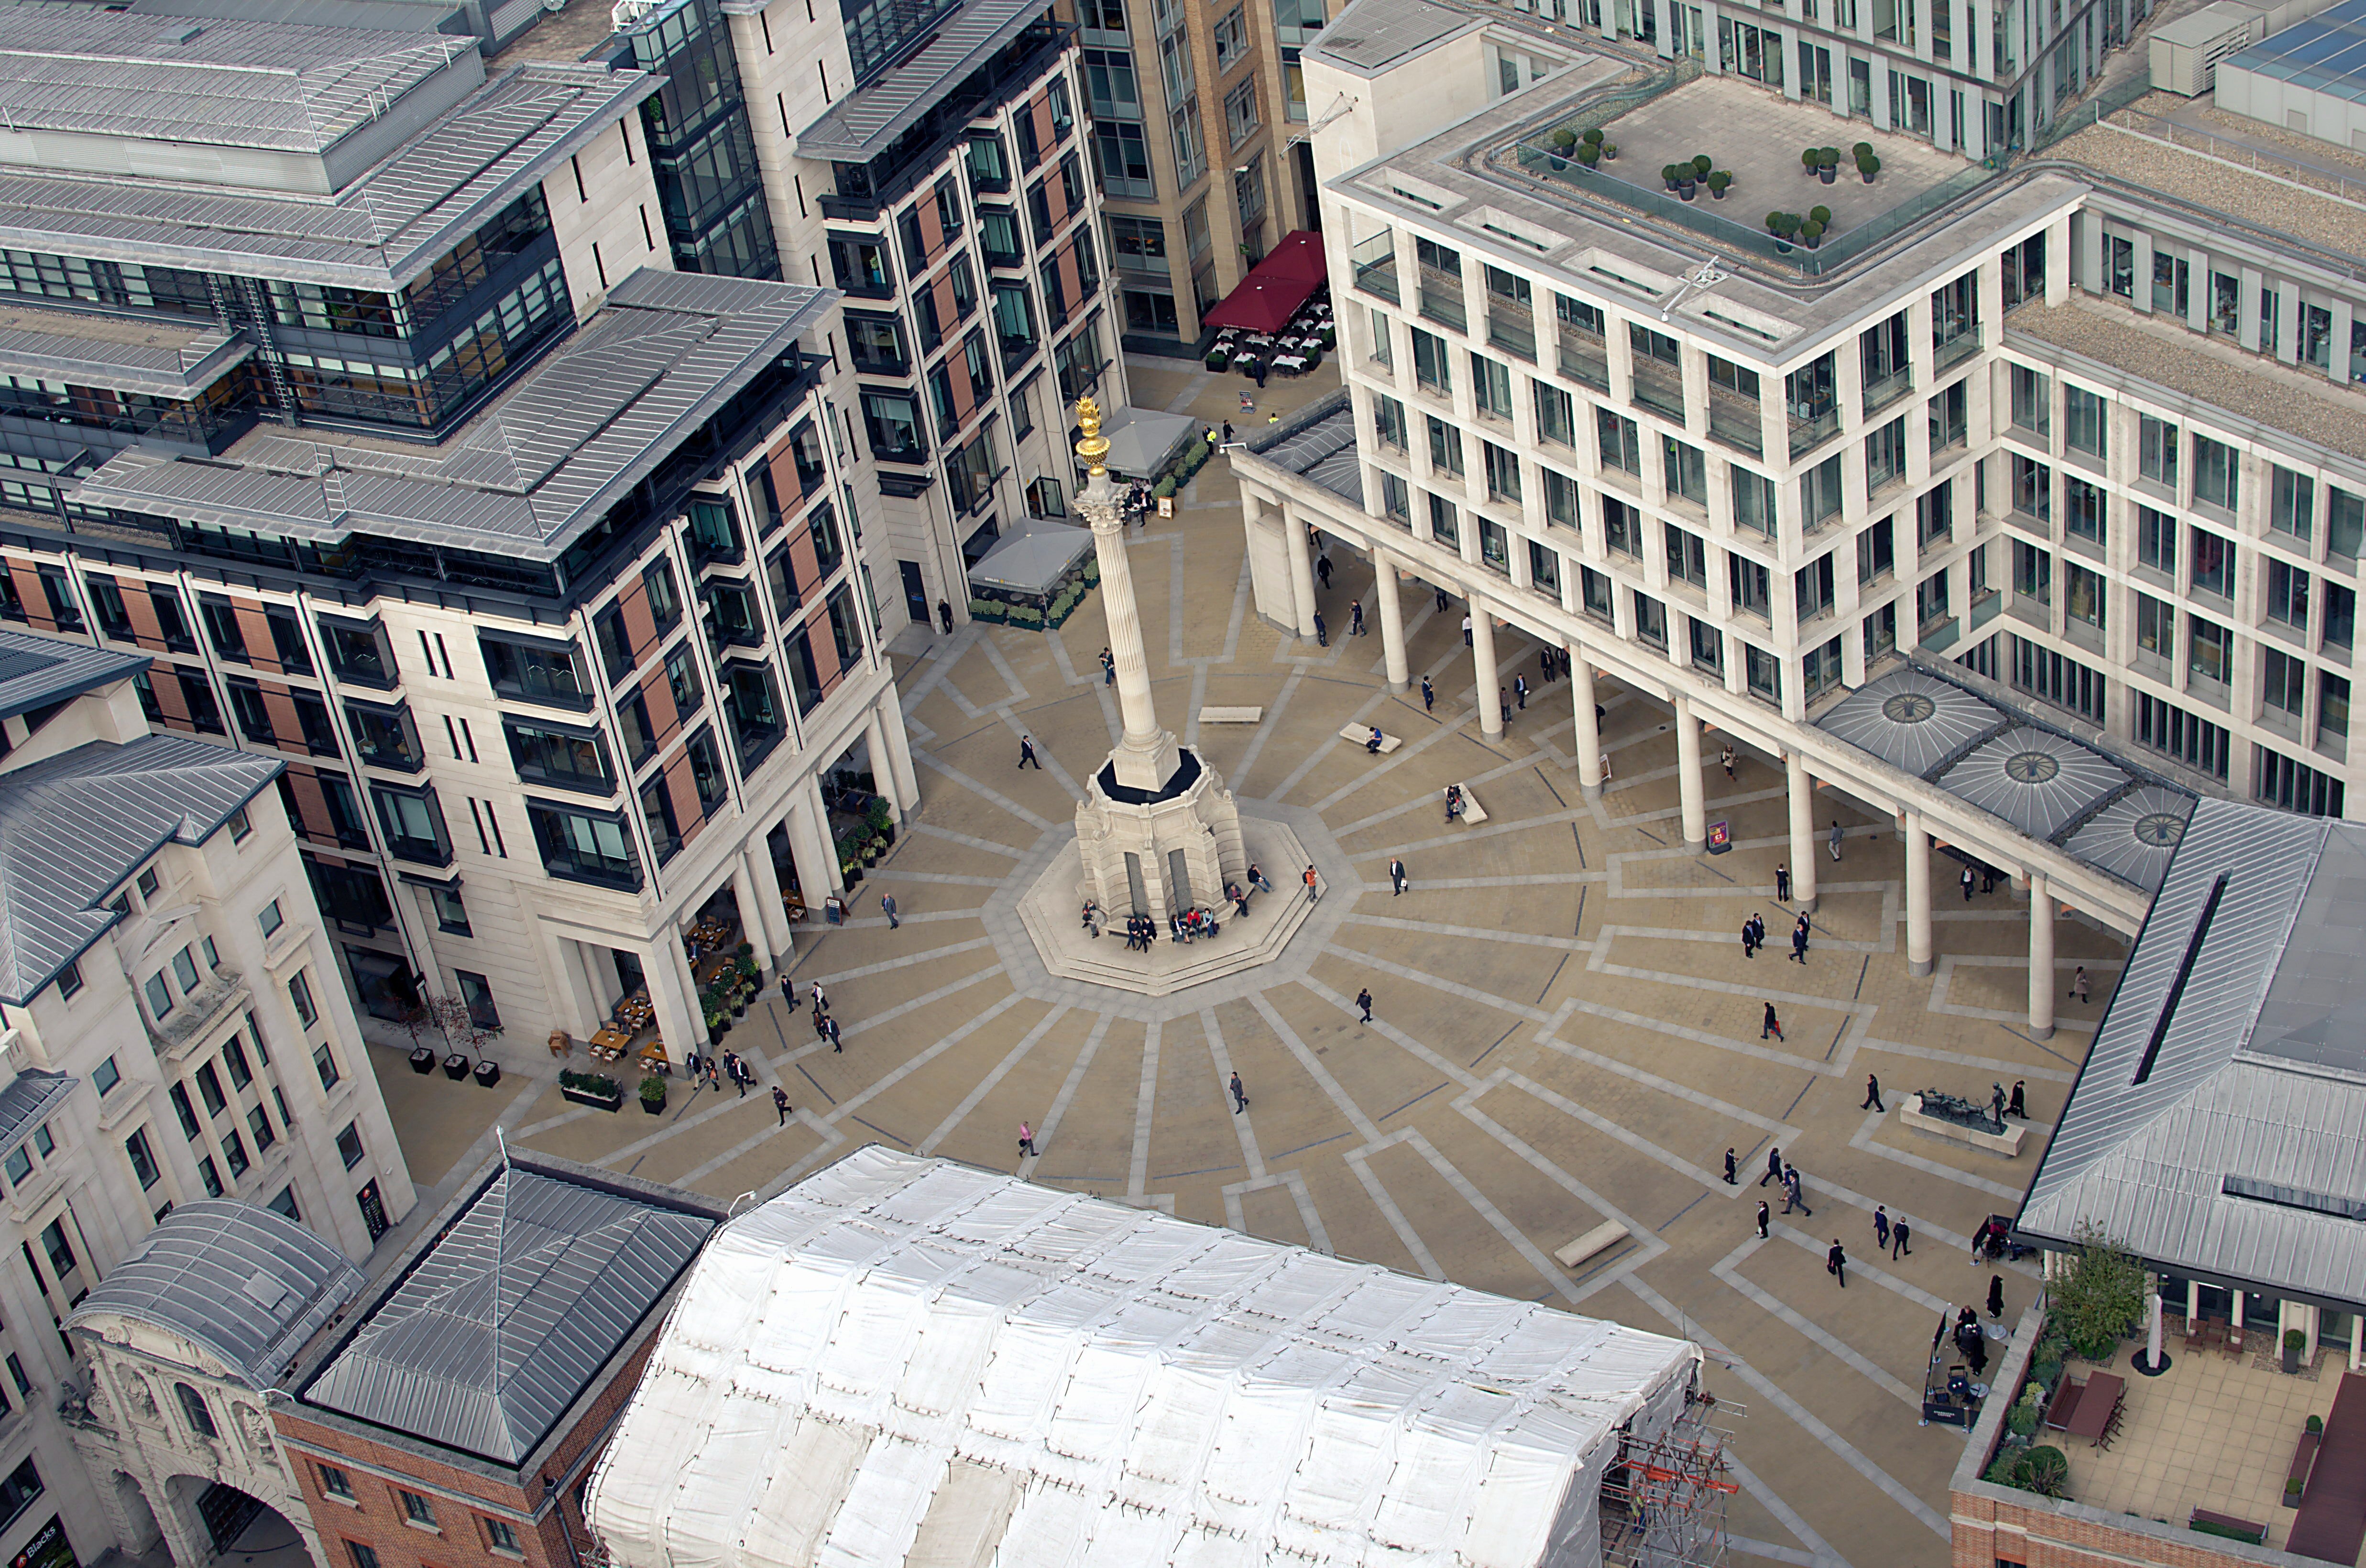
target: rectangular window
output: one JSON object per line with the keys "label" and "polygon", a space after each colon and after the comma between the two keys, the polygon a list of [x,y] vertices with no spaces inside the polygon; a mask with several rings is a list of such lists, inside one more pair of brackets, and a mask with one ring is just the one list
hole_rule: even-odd
{"label": "rectangular window", "polygon": [[291,1002],[302,1026],[308,1029],[317,1021],[318,1014],[311,993],[307,972],[300,970],[287,982]]}
{"label": "rectangular window", "polygon": [[1482,456],[1489,498],[1516,505],[1521,501],[1523,493],[1518,459],[1514,453],[1491,442],[1482,441]]}
{"label": "rectangular window", "polygon": [[1865,442],[1867,490],[1869,495],[1907,477],[1906,420],[1901,417],[1870,431]]}
{"label": "rectangular window", "polygon": [[220,1141],[222,1154],[232,1182],[242,1178],[251,1165],[241,1134],[234,1128],[223,1136]]}
{"label": "rectangular window", "polygon": [[2101,575],[2074,562],[2065,564],[2066,610],[2071,619],[2100,630],[2105,626],[2106,583]]}
{"label": "rectangular window", "polygon": [[510,1555],[522,1555],[517,1538],[512,1526],[504,1521],[489,1518],[484,1520],[489,1546],[494,1551]]}
{"label": "rectangular window", "polygon": [[2138,473],[2140,478],[2162,487],[2173,494],[2179,486],[2179,459],[2180,434],[2178,425],[2147,416],[2140,416],[2138,426]]}
{"label": "rectangular window", "polygon": [[2271,558],[2267,564],[2265,616],[2267,621],[2304,632],[2307,626],[2311,579],[2308,572]]}
{"label": "rectangular window", "polygon": [[434,1529],[436,1521],[433,1506],[426,1497],[406,1489],[397,1488],[397,1494],[401,1505],[405,1518],[411,1522]]}
{"label": "rectangular window", "polygon": [[1648,645],[1665,650],[1667,646],[1666,611],[1663,603],[1636,591],[1633,595],[1636,637]]}
{"label": "rectangular window", "polygon": [[2261,697],[2264,706],[2297,720],[2304,711],[2307,666],[2303,660],[2273,647],[2260,649]]}
{"label": "rectangular window", "polygon": [[194,1142],[199,1137],[201,1127],[184,1085],[175,1082],[168,1090],[168,1098],[174,1109],[177,1120],[187,1139]]}
{"label": "rectangular window", "polygon": [[2345,786],[2343,781],[2260,746],[2254,748],[2256,775],[2254,790],[2255,799],[2272,806],[2306,814],[2338,817],[2344,814]]}
{"label": "rectangular window", "polygon": [[1739,612],[1764,621],[1771,620],[1771,574],[1765,566],[1737,554],[1728,554],[1729,579],[1733,608]]}
{"label": "rectangular window", "polygon": [[[2353,562],[2366,550],[2366,498],[2352,494],[2337,487],[2328,487],[2328,551],[2333,554]],[[2361,366],[2360,377],[2366,377],[2366,366]]]}
{"label": "rectangular window", "polygon": [[1842,465],[1841,453],[1835,452],[1801,476],[1803,527],[1812,529],[1840,514],[1842,504]]}
{"label": "rectangular window", "polygon": [[2188,670],[2197,679],[2225,685],[2231,679],[2233,636],[2229,629],[2198,615],[2188,615]]}
{"label": "rectangular window", "polygon": [[212,1159],[208,1157],[198,1157],[197,1166],[202,1187],[208,1197],[220,1198],[224,1194],[224,1187]]}
{"label": "rectangular window", "polygon": [[2140,655],[2148,655],[2162,664],[2173,667],[2176,656],[2175,644],[2176,610],[2173,604],[2138,592],[2135,597],[2136,640]]}
{"label": "rectangular window", "polygon": [[2318,720],[2319,740],[2321,744],[2346,740],[2349,727],[2349,714],[2351,683],[2348,678],[2327,673],[2320,677]]}
{"label": "rectangular window", "polygon": [[2106,687],[2105,678],[2099,673],[2017,635],[2009,639],[2011,645],[2011,684],[2100,724],[2104,711]]}
{"label": "rectangular window", "polygon": [[1600,443],[1602,465],[1640,476],[1639,443],[1636,423],[1605,407],[1597,406],[1597,432]]}
{"label": "rectangular window", "polygon": [[1541,381],[1531,382],[1534,387],[1538,437],[1540,441],[1565,447],[1573,447],[1575,443],[1575,425],[1573,399],[1569,393]]}
{"label": "rectangular window", "polygon": [[1771,539],[1775,535],[1777,525],[1776,490],[1774,480],[1737,465],[1729,465],[1735,525]]}
{"label": "rectangular window", "polygon": [[313,1056],[316,1071],[324,1092],[332,1089],[341,1078],[339,1068],[328,1045],[323,1043],[315,1047]]}
{"label": "rectangular window", "polygon": [[223,1059],[226,1070],[234,1090],[242,1090],[252,1082],[253,1073],[242,1042],[237,1036],[233,1035],[223,1045]]}
{"label": "rectangular window", "polygon": [[152,1189],[160,1179],[161,1171],[150,1148],[145,1129],[133,1132],[126,1140],[125,1148],[137,1180],[143,1190]]}
{"label": "rectangular window", "polygon": [[2105,457],[2105,403],[2101,396],[2066,383],[2064,390],[2065,403],[2065,445],[2067,449],[2085,454],[2099,459]]}
{"label": "rectangular window", "polygon": [[1794,574],[1797,614],[1799,621],[1805,622],[1833,609],[1835,588],[1834,554],[1829,552]]}
{"label": "rectangular window", "polygon": [[589,710],[592,704],[592,687],[580,654],[570,643],[532,643],[479,633],[480,652],[495,693],[515,700],[576,710]]}
{"label": "rectangular window", "polygon": [[2322,614],[2321,645],[2327,650],[2339,650],[2346,654],[2353,645],[2354,625],[2357,598],[2355,590],[2328,580],[2324,585],[2324,609]]}
{"label": "rectangular window", "polygon": [[1662,439],[1663,476],[1669,496],[1682,498],[1702,507],[1707,505],[1706,460],[1700,447],[1670,437]]}
{"label": "rectangular window", "polygon": [[2081,477],[2066,473],[2063,481],[2063,527],[2067,537],[2084,540],[2101,546],[2106,543],[2104,513],[2105,495],[2100,487]]}
{"label": "rectangular window", "polygon": [[2232,543],[2198,528],[2190,528],[2189,532],[2189,548],[2191,560],[2191,589],[2198,593],[2207,592],[2230,600],[2233,595],[2236,571],[2236,548]]}
{"label": "rectangular window", "polygon": [[1868,585],[1895,571],[1894,521],[1884,517],[1864,531],[1857,538],[1857,580],[1860,585]]}
{"label": "rectangular window", "polygon": [[1706,544],[1699,536],[1673,525],[1664,525],[1666,564],[1670,579],[1687,583],[1705,592],[1707,585]]}
{"label": "rectangular window", "polygon": [[2011,415],[2013,428],[2034,436],[2043,442],[2050,433],[2051,389],[2048,376],[2016,364],[2011,370]]}
{"label": "rectangular window", "polygon": [[1464,476],[1465,468],[1459,431],[1435,416],[1426,416],[1430,462],[1434,471],[1459,477]]}
{"label": "rectangular window", "polygon": [[2178,571],[2178,522],[2171,516],[2150,508],[2140,505],[2135,508],[2137,531],[2137,557],[2139,566],[2159,573],[2173,580]]}
{"label": "rectangular window", "polygon": [[248,1124],[254,1137],[257,1156],[266,1151],[277,1141],[266,1112],[259,1105],[249,1109],[247,1115]]}
{"label": "rectangular window", "polygon": [[2306,543],[2313,536],[2315,480],[2310,476],[2272,465],[2269,520],[2270,529]]}
{"label": "rectangular window", "polygon": [[2198,434],[2193,437],[2194,481],[2194,500],[2199,504],[2212,505],[2232,514],[2236,509],[2239,491],[2239,457],[2235,448]]}
{"label": "rectangular window", "polygon": [[316,1463],[321,1491],[325,1495],[348,1501],[355,1500],[355,1495],[348,1473],[341,1468],[322,1463]]}
{"label": "rectangular window", "polygon": [[1416,383],[1422,388],[1440,396],[1451,396],[1450,350],[1444,339],[1419,328],[1410,328]]}
{"label": "rectangular window", "polygon": [[220,1116],[227,1107],[228,1101],[213,1064],[209,1062],[199,1067],[194,1076],[203,1103],[209,1116]]}
{"label": "rectangular window", "polygon": [[365,1153],[364,1146],[355,1123],[350,1122],[337,1135],[336,1145],[344,1168],[350,1170],[360,1162]]}

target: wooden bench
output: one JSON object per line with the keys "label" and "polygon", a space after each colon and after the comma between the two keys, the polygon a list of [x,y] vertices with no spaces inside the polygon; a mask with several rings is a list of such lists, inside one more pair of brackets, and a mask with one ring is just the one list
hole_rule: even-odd
{"label": "wooden bench", "polygon": [[2209,1526],[2209,1533],[2222,1533],[2252,1544],[2263,1544],[2268,1527],[2233,1517],[2196,1507],[2190,1513],[2189,1529],[2199,1529]]}
{"label": "wooden bench", "polygon": [[1555,1260],[1566,1269],[1574,1270],[1590,1259],[1607,1249],[1629,1235],[1628,1227],[1616,1221],[1605,1221],[1554,1253]]}
{"label": "wooden bench", "polygon": [[1242,723],[1254,724],[1261,722],[1263,711],[1262,706],[1202,706],[1199,711],[1199,722],[1203,724],[1217,723]]}
{"label": "wooden bench", "polygon": [[[1373,726],[1350,723],[1343,726],[1339,732],[1340,738],[1352,744],[1360,749],[1368,748]],[[1382,756],[1391,753],[1403,745],[1402,737],[1383,734],[1378,750]]]}
{"label": "wooden bench", "polygon": [[1460,820],[1471,825],[1482,823],[1488,820],[1488,814],[1477,801],[1470,787],[1466,784],[1459,785],[1462,806]]}

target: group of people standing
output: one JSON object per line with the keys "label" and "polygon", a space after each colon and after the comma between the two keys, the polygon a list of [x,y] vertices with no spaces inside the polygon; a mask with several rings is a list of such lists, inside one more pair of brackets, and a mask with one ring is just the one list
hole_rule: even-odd
{"label": "group of people standing", "polygon": [[[1746,958],[1754,958],[1756,952],[1767,944],[1766,926],[1762,915],[1754,912],[1742,924],[1741,935]],[[1808,914],[1802,913],[1797,916],[1791,934],[1791,959],[1805,966],[1811,927]]]}

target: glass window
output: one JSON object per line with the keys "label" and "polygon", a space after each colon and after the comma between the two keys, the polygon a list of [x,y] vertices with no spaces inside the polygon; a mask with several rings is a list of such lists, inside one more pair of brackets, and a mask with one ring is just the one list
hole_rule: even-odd
{"label": "glass window", "polygon": [[583,711],[592,707],[592,686],[581,665],[580,656],[571,644],[529,644],[480,632],[480,648],[490,682],[498,695],[527,701]]}
{"label": "glass window", "polygon": [[2280,465],[2271,465],[2269,523],[2271,530],[2290,536],[2304,543],[2313,538],[2315,481],[2311,476],[2290,471]]}
{"label": "glass window", "polygon": [[641,880],[638,860],[621,817],[528,799],[527,811],[545,866],[549,874],[569,879],[638,890]]}
{"label": "glass window", "polygon": [[2194,459],[2194,498],[2197,503],[2213,505],[2231,513],[2236,509],[2239,490],[2239,459],[2235,448],[2197,434],[2193,437]]}
{"label": "glass window", "polygon": [[2280,560],[2271,558],[2267,562],[2265,614],[2269,622],[2304,631],[2307,625],[2311,580],[2309,573]]}
{"label": "glass window", "polygon": [[2105,457],[2105,403],[2101,396],[2066,383],[2064,390],[2066,420],[2065,443],[2067,449],[2083,453],[2100,459]]}
{"label": "glass window", "polygon": [[614,792],[614,781],[604,739],[597,730],[578,730],[504,717],[503,728],[517,775],[527,782],[584,790],[604,797]]}
{"label": "glass window", "polygon": [[396,1488],[406,1519],[411,1522],[430,1528],[435,1528],[436,1519],[433,1505],[426,1497],[406,1489]]}
{"label": "glass window", "polygon": [[2190,528],[2189,545],[2192,565],[2191,588],[2196,592],[2206,592],[2228,599],[2232,598],[2236,570],[2236,548],[2232,543],[2198,528]]}
{"label": "glass window", "polygon": [[341,1468],[315,1462],[323,1494],[351,1501],[355,1495],[350,1479],[346,1472]]}
{"label": "glass window", "polygon": [[351,1170],[365,1156],[365,1148],[355,1122],[348,1122],[336,1137],[336,1146],[344,1167]]}
{"label": "glass window", "polygon": [[1597,406],[1597,429],[1603,466],[1639,476],[1641,468],[1638,431],[1634,421],[1605,407]]}
{"label": "glass window", "polygon": [[193,1077],[208,1116],[220,1116],[229,1103],[212,1062],[208,1062],[198,1068]]}
{"label": "glass window", "polygon": [[1869,584],[1895,571],[1894,527],[1892,519],[1883,518],[1859,534],[1857,541],[1857,579],[1860,585]]}
{"label": "glass window", "polygon": [[2175,424],[2147,416],[2140,416],[2138,426],[2138,470],[2140,477],[2175,491],[2179,483],[2180,428]]}
{"label": "glass window", "polygon": [[259,1105],[249,1108],[247,1114],[247,1122],[254,1137],[256,1155],[260,1155],[267,1151],[276,1142],[276,1137],[265,1109]]}
{"label": "glass window", "polygon": [[300,970],[289,980],[287,987],[292,1005],[302,1025],[309,1029],[317,1020],[317,1009],[313,1002],[307,973]]}

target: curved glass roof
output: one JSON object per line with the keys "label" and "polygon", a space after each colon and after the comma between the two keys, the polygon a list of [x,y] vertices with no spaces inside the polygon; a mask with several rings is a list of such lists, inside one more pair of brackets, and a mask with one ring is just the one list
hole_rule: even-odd
{"label": "curved glass roof", "polygon": [[2062,735],[2018,723],[1983,743],[1943,774],[1938,781],[1951,793],[2003,819],[2033,837],[2048,838],[2101,805],[2115,791],[2136,782],[2134,777],[2108,758]]}
{"label": "curved glass roof", "polygon": [[1834,707],[1818,722],[1820,726],[1903,771],[1924,778],[2010,722],[2008,713],[1966,689],[1916,671],[1904,669],[1876,679]]}
{"label": "curved glass roof", "polygon": [[2157,892],[2195,805],[2194,799],[2174,790],[2147,784],[2124,793],[2105,806],[2065,840],[2064,846],[2075,857],[2150,891]]}

